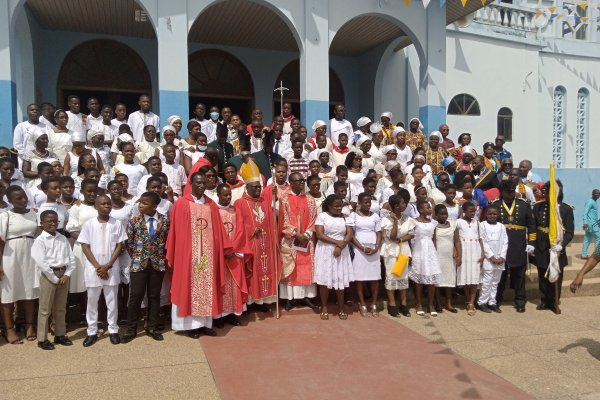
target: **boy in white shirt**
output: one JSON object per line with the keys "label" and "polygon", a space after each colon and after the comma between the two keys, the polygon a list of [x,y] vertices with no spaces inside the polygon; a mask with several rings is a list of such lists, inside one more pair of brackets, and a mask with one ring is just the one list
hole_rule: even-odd
{"label": "boy in white shirt", "polygon": [[46,201],[41,204],[38,208],[38,225],[41,226],[41,216],[44,211],[49,210],[55,212],[57,215],[58,220],[56,230],[60,233],[66,236],[66,232],[64,229],[68,219],[68,212],[64,205],[57,203],[61,196],[60,177],[54,176],[46,179],[41,183],[41,188],[44,192],[46,196]]}
{"label": "boy in white shirt", "polygon": [[86,133],[87,116],[80,112],[81,105],[79,97],[75,95],[68,96],[67,104],[70,110],[66,111],[68,118],[67,129],[75,132],[82,133]]}
{"label": "boy in white shirt", "polygon": [[149,110],[151,110],[151,99],[149,94],[141,94],[138,103],[140,109],[129,116],[127,123],[130,126],[135,142],[141,142],[144,136],[143,134],[144,128],[148,125],[153,125],[157,131],[160,128],[159,117]]}
{"label": "boy in white shirt", "polygon": [[163,155],[166,161],[162,163],[162,171],[168,177],[169,185],[173,190],[174,194],[178,197],[182,196],[184,186],[187,180],[185,170],[183,166],[175,163],[176,153],[177,149],[174,145],[166,144],[163,149]]}
{"label": "boy in white shirt", "polygon": [[155,155],[156,150],[160,145],[160,143],[156,141],[156,128],[151,125],[146,125],[143,130],[144,140],[136,142],[136,156],[142,164],[146,163],[149,158]]}
{"label": "boy in white shirt", "polygon": [[45,210],[39,215],[43,231],[35,240],[31,249],[32,257],[36,264],[36,281],[39,280],[39,308],[37,328],[38,347],[44,350],[54,350],[54,345],[48,339],[48,320],[51,313],[54,308],[54,343],[66,346],[72,345],[71,341],[66,335],[66,325],[65,320],[69,278],[75,267],[75,259],[68,239],[57,231],[58,219],[57,213],[52,210]]}
{"label": "boy in white shirt", "polygon": [[112,205],[110,198],[104,194],[96,198],[95,205],[98,215],[84,223],[77,240],[82,245],[82,249],[85,256],[85,269],[84,273],[88,296],[86,318],[88,326],[87,331],[87,336],[83,343],[84,348],[94,344],[98,339],[98,301],[102,291],[106,301],[109,338],[113,345],[121,342],[118,334],[119,328],[117,324],[118,314],[118,308],[117,299],[120,280],[120,267],[118,259],[127,237],[126,232],[121,223],[110,216]]}

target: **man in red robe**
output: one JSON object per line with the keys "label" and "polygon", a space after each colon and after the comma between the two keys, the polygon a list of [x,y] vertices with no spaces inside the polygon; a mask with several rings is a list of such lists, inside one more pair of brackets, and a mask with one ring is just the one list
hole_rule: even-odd
{"label": "man in red robe", "polygon": [[254,163],[250,161],[240,168],[240,172],[246,183],[246,193],[234,203],[234,207],[236,211],[236,221],[243,221],[245,237],[252,256],[245,257],[245,263],[249,295],[248,304],[254,304],[256,310],[266,312],[270,311],[267,305],[277,301],[276,290],[280,274],[279,255],[276,248],[274,228],[275,220],[273,206],[265,202],[261,196],[260,172]]}
{"label": "man in red robe", "polygon": [[237,220],[235,209],[231,206],[232,194],[232,188],[226,184],[222,184],[217,187],[218,203],[219,210],[224,227],[233,246],[232,253],[225,256],[226,269],[225,278],[225,291],[222,298],[222,312],[217,319],[214,319],[213,323],[215,327],[222,328],[226,322],[234,326],[240,326],[240,321],[235,317],[242,314],[245,309],[245,304],[248,300],[248,290],[245,273],[244,262],[244,256],[251,256],[246,243],[242,221]]}
{"label": "man in red robe", "polygon": [[314,310],[318,310],[317,306],[312,303],[310,299],[316,297],[317,292],[314,283],[314,244],[312,240],[317,213],[316,203],[312,196],[307,196],[304,192],[305,180],[302,174],[295,172],[290,175],[289,180],[291,191],[280,199],[279,212],[279,219],[282,233],[281,244],[282,270],[282,281],[279,288],[280,298],[286,299],[285,309],[288,311],[295,307],[295,300],[300,299],[309,307]]}
{"label": "man in red robe", "polygon": [[225,275],[226,269],[225,256],[231,253],[231,243],[223,225],[217,205],[204,194],[207,177],[200,173],[194,173],[190,179],[191,193],[183,196],[175,202],[171,214],[171,224],[166,244],[167,251],[166,258],[171,272],[172,329],[176,331],[188,331],[189,336],[196,338],[203,334],[215,336],[216,332],[212,328],[213,317],[222,313],[226,279]]}

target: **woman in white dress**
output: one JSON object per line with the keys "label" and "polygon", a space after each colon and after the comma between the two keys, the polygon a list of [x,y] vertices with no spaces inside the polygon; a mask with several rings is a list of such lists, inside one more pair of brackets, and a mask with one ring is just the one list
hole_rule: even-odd
{"label": "woman in white dress", "polygon": [[134,143],[124,142],[121,147],[122,154],[124,159],[122,163],[115,165],[113,169],[115,174],[123,173],[128,176],[129,184],[129,193],[135,196],[141,195],[143,193],[138,193],[138,185],[143,176],[147,174],[147,171],[145,167],[135,161],[135,147]]}
{"label": "woman in white dress", "polygon": [[31,142],[36,146],[31,150],[26,152],[23,157],[22,171],[24,176],[25,177],[29,187],[37,185],[36,178],[40,178],[37,167],[42,162],[46,162],[50,164],[58,159],[55,155],[48,150],[49,141],[47,133],[38,129],[33,131],[30,137]]}
{"label": "woman in white dress", "polygon": [[432,213],[432,208],[430,203],[424,199],[417,202],[417,210],[419,215],[415,220],[415,236],[413,240],[412,257],[412,268],[409,273],[409,277],[416,285],[416,313],[421,316],[425,315],[422,305],[422,300],[423,286],[426,285],[428,290],[428,312],[433,316],[437,316],[437,312],[434,307],[434,302],[435,286],[438,282],[441,272],[433,239],[437,222],[429,219]]}
{"label": "woman in white dress", "polygon": [[369,152],[372,146],[372,141],[368,137],[363,134],[357,142],[357,146],[360,151],[362,158],[362,169],[365,170],[374,169],[377,164],[377,161]]}
{"label": "woman in white dress", "polygon": [[[439,262],[441,270],[440,278],[437,284],[436,292],[436,297],[439,305],[440,292],[439,288],[443,289],[446,300],[445,310],[454,313],[458,312],[452,304],[452,292],[456,285],[456,263],[458,255],[459,240],[456,228],[456,221],[448,219],[448,211],[445,205],[440,204],[435,206],[435,211],[437,222],[435,233],[435,243]],[[439,312],[441,308],[439,306],[437,310]]]}
{"label": "woman in white dress", "polygon": [[445,186],[444,191],[446,198],[443,204],[446,208],[448,213],[448,219],[452,221],[456,221],[460,218],[462,214],[460,204],[455,200],[456,196],[456,187],[452,184],[448,184],[450,185]]}
{"label": "woman in white dress", "polygon": [[357,197],[359,193],[363,192],[362,182],[365,177],[362,166],[362,156],[355,152],[350,152],[347,156],[345,160],[345,164],[348,169],[348,177],[347,181],[348,187],[348,196],[351,202],[356,202]]}
{"label": "woman in white dress", "polygon": [[179,142],[176,138],[175,127],[168,125],[163,127],[162,133],[163,139],[160,146],[155,150],[155,155],[159,157],[162,163],[166,162],[164,155],[164,149],[165,145],[170,144],[176,146],[174,164],[176,165],[180,165],[181,159],[181,151],[178,146]]}
{"label": "woman in white dress", "polygon": [[54,153],[62,166],[68,152],[72,149],[72,145],[71,136],[73,132],[66,127],[68,120],[68,115],[63,109],[57,109],[54,115],[56,124],[55,128],[48,130],[49,140],[49,148],[50,152]]}
{"label": "woman in white dress", "polygon": [[475,314],[475,299],[478,286],[480,282],[481,269],[484,259],[484,250],[480,235],[480,230],[479,221],[475,219],[476,209],[475,205],[467,201],[463,206],[463,218],[457,221],[457,228],[460,238],[460,251],[459,266],[457,272],[457,286],[464,286],[465,295],[467,300],[467,312],[470,317]]}
{"label": "woman in white dress", "polygon": [[352,221],[342,215],[342,198],[336,195],[329,195],[322,204],[323,212],[318,215],[315,224],[315,229],[317,242],[315,250],[315,283],[319,285],[319,293],[321,301],[321,312],[320,317],[323,321],[329,319],[327,302],[330,288],[335,290],[338,304],[340,308],[338,315],[341,320],[349,318],[344,308],[344,289],[354,280],[352,262],[348,246],[353,236]]}
{"label": "woman in white dress", "polygon": [[[349,216],[353,226],[354,234],[352,241],[355,251],[353,262],[353,266],[354,278],[357,283],[357,291],[360,303],[359,311],[363,317],[367,317],[371,315],[375,318],[379,316],[376,303],[378,296],[379,282],[381,279],[381,269],[379,249],[382,241],[381,224],[381,220],[378,214],[371,211],[371,202],[375,199],[367,193],[361,193],[358,197],[357,210]],[[364,293],[364,288],[367,281],[372,297],[372,303],[369,311],[367,308]]]}
{"label": "woman in white dress", "polygon": [[80,155],[84,153],[87,149],[86,148],[87,138],[85,133],[73,132],[71,136],[72,149],[68,152],[64,159],[63,166],[63,175],[68,176],[75,178],[77,175],[77,168],[79,160]]}
{"label": "woman in white dress", "polygon": [[31,251],[37,226],[37,219],[36,212],[27,208],[28,200],[25,192],[21,187],[11,186],[6,190],[6,195],[13,208],[9,211],[0,214],[0,249],[2,257],[2,263],[0,267],[0,291],[2,315],[6,331],[6,338],[9,343],[14,344],[22,343],[21,339],[16,333],[14,321],[14,306],[17,301],[22,305],[25,314],[26,334],[27,341],[36,340],[36,332],[33,326],[35,320],[34,299],[38,299],[38,290],[35,284],[36,272],[36,266],[31,256]]}

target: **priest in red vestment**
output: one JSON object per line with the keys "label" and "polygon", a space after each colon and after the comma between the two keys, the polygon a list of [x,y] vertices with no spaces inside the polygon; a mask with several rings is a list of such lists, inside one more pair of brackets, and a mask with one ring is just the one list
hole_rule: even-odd
{"label": "priest in red vestment", "polygon": [[251,255],[245,258],[246,275],[249,294],[248,304],[255,304],[255,308],[259,311],[270,311],[266,305],[277,301],[276,291],[281,269],[279,265],[279,254],[276,248],[274,233],[274,211],[271,204],[266,203],[261,196],[260,172],[254,162],[249,161],[240,167],[240,173],[246,184],[246,193],[234,203],[234,207],[236,211],[236,221],[243,221],[245,235]]}
{"label": "priest in red vestment", "polygon": [[176,331],[187,331],[191,337],[196,338],[203,334],[213,336],[217,334],[211,329],[213,317],[222,313],[226,279],[226,269],[225,256],[231,253],[232,249],[228,235],[225,231],[216,203],[204,195],[206,177],[198,172],[190,177],[191,193],[183,196],[175,202],[171,214],[171,223],[166,246],[167,251],[166,258],[171,272],[172,329]]}
{"label": "priest in red vestment", "polygon": [[289,180],[291,191],[280,199],[279,210],[279,219],[282,233],[281,242],[282,274],[282,281],[279,286],[280,298],[287,300],[284,308],[288,311],[295,307],[297,300],[302,300],[307,306],[316,311],[318,307],[311,302],[310,298],[316,297],[316,287],[314,283],[314,243],[312,239],[317,213],[317,209],[314,197],[304,194],[305,180],[302,174],[295,172],[290,175]]}
{"label": "priest in red vestment", "polygon": [[244,257],[250,256],[250,252],[246,244],[246,239],[244,232],[243,223],[236,218],[236,210],[231,206],[232,194],[232,188],[226,184],[222,184],[217,187],[218,202],[217,204],[224,227],[233,246],[232,253],[225,256],[225,263],[227,267],[225,274],[225,290],[222,299],[222,312],[217,319],[212,322],[218,328],[222,328],[226,322],[234,326],[239,326],[240,322],[235,316],[240,316],[246,308],[246,303],[248,300],[248,290],[244,265]]}

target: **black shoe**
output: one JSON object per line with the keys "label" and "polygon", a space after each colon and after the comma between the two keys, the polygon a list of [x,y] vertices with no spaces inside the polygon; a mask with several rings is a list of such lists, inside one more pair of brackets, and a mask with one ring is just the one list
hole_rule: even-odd
{"label": "black shoe", "polygon": [[269,307],[270,306],[268,306],[264,304],[254,304],[254,307],[255,311],[260,312],[264,312],[266,313],[271,311]]}
{"label": "black shoe", "polygon": [[553,312],[557,315],[560,315],[561,314],[561,310],[559,306],[555,306],[551,308]]}
{"label": "black shoe", "polygon": [[213,326],[218,329],[220,329],[224,328],[224,322],[222,318],[218,318],[213,320]]}
{"label": "black shoe", "polygon": [[525,307],[523,306],[517,306],[516,309],[517,312],[520,313],[524,313],[525,311]]}
{"label": "black shoe", "polygon": [[395,317],[399,317],[399,310],[398,306],[394,306],[388,305],[387,308],[388,314],[391,316]]}
{"label": "black shoe", "polygon": [[162,333],[157,330],[151,331],[153,330],[145,330],[146,334],[156,341],[163,341],[164,339]]}
{"label": "black shoe", "polygon": [[199,329],[195,329],[193,330],[187,331],[187,334],[190,338],[197,339],[199,338],[201,334]]}
{"label": "black shoe", "polygon": [[123,344],[131,342],[136,336],[136,333],[134,332],[127,332],[127,333],[122,336],[121,335],[120,342]]}
{"label": "black shoe", "polygon": [[309,298],[305,298],[304,301],[303,301],[306,306],[310,308],[315,312],[317,312],[319,311],[319,307],[312,302]]}
{"label": "black shoe", "polygon": [[544,303],[540,303],[536,308],[536,310],[545,310],[550,309],[552,308],[548,306]]}
{"label": "black shoe", "polygon": [[488,306],[484,304],[485,305],[479,305],[478,303],[477,307],[479,310],[485,313],[491,313],[492,311]]}
{"label": "black shoe", "polygon": [[488,308],[492,311],[496,313],[502,313],[502,312],[499,306],[497,305],[488,305]]}
{"label": "black shoe", "polygon": [[111,344],[116,345],[121,343],[120,338],[118,334],[119,333],[112,333],[114,334],[109,334],[109,337]]}
{"label": "black shoe", "polygon": [[201,335],[210,336],[215,337],[213,336],[217,336],[217,333],[213,329],[205,327],[203,327],[198,330]]}
{"label": "black shoe", "polygon": [[240,326],[241,324],[241,323],[237,317],[233,314],[230,314],[223,318],[224,321],[233,326]]}
{"label": "black shoe", "polygon": [[39,342],[38,340],[38,347],[44,350],[54,350],[55,348],[55,347],[50,341],[46,340],[42,342]]}
{"label": "black shoe", "polygon": [[68,337],[63,335],[64,336],[55,336],[54,339],[54,344],[59,344],[65,346],[69,346],[73,345],[73,343]]}
{"label": "black shoe", "polygon": [[400,313],[405,317],[411,317],[411,314],[408,307],[405,305],[400,305],[399,308]]}
{"label": "black shoe", "polygon": [[289,312],[291,310],[294,308],[295,308],[295,304],[293,300],[289,300],[288,298],[285,303],[284,309]]}
{"label": "black shoe", "polygon": [[96,335],[88,335],[83,342],[83,347],[89,347],[96,343],[97,339],[98,341],[98,336]]}
{"label": "black shoe", "polygon": [[156,325],[156,330],[163,331],[165,329],[165,325],[164,324],[160,324],[160,323]]}

